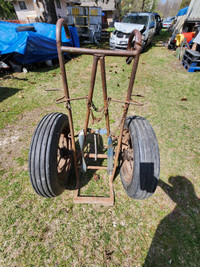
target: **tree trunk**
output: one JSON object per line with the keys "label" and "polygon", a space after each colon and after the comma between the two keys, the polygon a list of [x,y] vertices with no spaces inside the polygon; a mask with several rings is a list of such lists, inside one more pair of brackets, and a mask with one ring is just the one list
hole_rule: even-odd
{"label": "tree trunk", "polygon": [[142,3],[141,11],[143,12],[145,3],[145,0],[143,0]]}
{"label": "tree trunk", "polygon": [[54,0],[42,0],[43,5],[44,9],[43,16],[45,20],[46,23],[56,24],[57,19],[56,8],[55,10]]}

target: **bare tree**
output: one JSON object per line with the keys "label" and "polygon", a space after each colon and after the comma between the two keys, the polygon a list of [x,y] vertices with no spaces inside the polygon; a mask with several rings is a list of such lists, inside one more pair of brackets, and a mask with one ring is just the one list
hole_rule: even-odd
{"label": "bare tree", "polygon": [[43,5],[44,9],[43,16],[45,20],[46,23],[56,24],[57,18],[56,10],[55,7],[54,0],[42,0]]}
{"label": "bare tree", "polygon": [[164,2],[160,0],[160,1],[156,9],[159,13],[162,13],[164,18],[168,17],[169,16],[175,16],[177,13],[181,4],[182,0],[167,0]]}
{"label": "bare tree", "polygon": [[123,15],[129,12],[150,12],[154,11],[156,6],[157,6],[158,0],[122,0],[121,3],[122,7],[122,11]]}
{"label": "bare tree", "polygon": [[180,9],[185,8],[183,7],[189,6],[189,5],[191,1],[192,0],[182,0],[182,2],[180,6]]}
{"label": "bare tree", "polygon": [[141,11],[144,11],[145,0],[142,0],[142,4]]}

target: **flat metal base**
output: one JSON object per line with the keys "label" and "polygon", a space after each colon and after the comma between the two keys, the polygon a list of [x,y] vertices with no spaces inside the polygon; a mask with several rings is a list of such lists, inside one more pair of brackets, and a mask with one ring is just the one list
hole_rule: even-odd
{"label": "flat metal base", "polygon": [[113,206],[114,204],[114,197],[113,186],[110,191],[110,197],[98,196],[80,196],[79,193],[80,190],[78,189],[76,190],[73,201],[74,203],[89,204],[100,204],[106,206]]}

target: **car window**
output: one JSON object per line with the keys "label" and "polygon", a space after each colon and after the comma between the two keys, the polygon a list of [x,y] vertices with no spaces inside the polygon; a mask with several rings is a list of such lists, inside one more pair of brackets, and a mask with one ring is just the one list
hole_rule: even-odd
{"label": "car window", "polygon": [[155,16],[153,15],[151,15],[151,21],[155,22]]}
{"label": "car window", "polygon": [[147,26],[149,21],[149,16],[144,16],[136,15],[134,16],[131,15],[124,17],[122,21],[122,22],[126,23],[141,24]]}
{"label": "car window", "polygon": [[158,22],[162,21],[161,20],[160,16],[156,15],[155,17]]}

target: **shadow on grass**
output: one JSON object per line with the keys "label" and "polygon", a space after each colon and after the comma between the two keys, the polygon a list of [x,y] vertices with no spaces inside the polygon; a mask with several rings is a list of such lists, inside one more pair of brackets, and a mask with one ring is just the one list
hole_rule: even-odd
{"label": "shadow on grass", "polygon": [[[59,69],[60,69],[59,61],[58,58],[54,58],[56,59],[52,59],[52,66],[47,66],[47,64],[45,62],[35,63],[31,65],[28,69],[32,72],[41,73],[48,73],[49,71],[53,71]],[[82,54],[67,54],[69,55],[64,55],[64,60],[65,64],[66,64],[72,60],[73,60],[80,56]]]}
{"label": "shadow on grass", "polygon": [[159,185],[164,191],[176,204],[174,210],[161,221],[156,231],[148,253],[143,266],[198,266],[200,259],[200,220],[200,199],[196,196],[193,184],[186,178],[181,176],[177,176],[175,177],[170,177],[168,181],[172,185],[169,185],[161,180],[159,181]]}
{"label": "shadow on grass", "polygon": [[152,45],[148,45],[144,50],[142,53],[144,53],[144,54],[148,52],[150,50],[151,50],[152,47],[158,47],[162,46],[164,47],[166,42],[168,42],[170,35],[170,33],[165,30],[162,30],[159,35],[155,35],[151,44]]}
{"label": "shadow on grass", "polygon": [[2,70],[0,73],[0,78],[4,80],[11,80],[9,79],[23,81],[28,81],[28,79],[26,78],[20,78],[13,76],[14,71],[11,69],[7,70]]}
{"label": "shadow on grass", "polygon": [[1,87],[0,92],[0,102],[1,102],[15,94],[20,91],[21,91],[21,89],[13,88],[5,87]]}
{"label": "shadow on grass", "polygon": [[171,33],[165,30],[162,30],[159,35],[155,35],[154,38],[154,42],[156,43],[161,41],[166,42],[167,42],[171,35]]}

